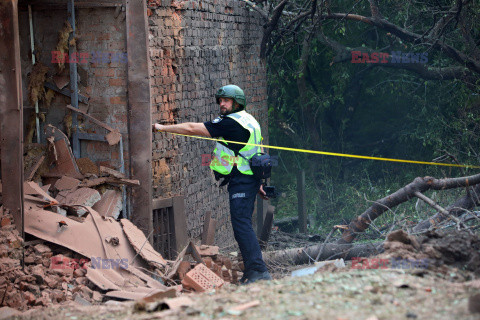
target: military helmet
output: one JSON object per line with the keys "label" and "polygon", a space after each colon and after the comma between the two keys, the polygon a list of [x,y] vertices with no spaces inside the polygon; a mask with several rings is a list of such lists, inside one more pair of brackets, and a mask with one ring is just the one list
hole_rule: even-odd
{"label": "military helmet", "polygon": [[239,87],[235,85],[227,85],[220,88],[215,95],[216,100],[218,105],[219,103],[219,99],[223,97],[224,98],[230,98],[232,99],[240,105],[244,107],[246,106],[246,100],[245,95],[242,89]]}

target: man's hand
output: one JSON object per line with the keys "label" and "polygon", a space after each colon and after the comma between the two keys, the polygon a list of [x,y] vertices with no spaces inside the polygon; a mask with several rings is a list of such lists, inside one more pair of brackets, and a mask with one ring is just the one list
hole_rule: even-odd
{"label": "man's hand", "polygon": [[152,126],[152,130],[153,132],[157,132],[162,131],[162,129],[163,125],[156,123],[155,122]]}
{"label": "man's hand", "polygon": [[266,192],[263,189],[263,184],[261,184],[258,193],[263,200],[268,200],[270,199],[266,196]]}

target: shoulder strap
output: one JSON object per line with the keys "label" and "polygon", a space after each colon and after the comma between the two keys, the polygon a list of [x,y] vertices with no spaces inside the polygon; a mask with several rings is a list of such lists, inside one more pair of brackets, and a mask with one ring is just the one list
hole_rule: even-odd
{"label": "shoulder strap", "polygon": [[221,141],[216,141],[221,144],[227,148],[231,150],[236,154],[240,156],[246,160],[248,161],[248,159],[242,155],[239,151],[237,152],[229,147],[225,142]]}

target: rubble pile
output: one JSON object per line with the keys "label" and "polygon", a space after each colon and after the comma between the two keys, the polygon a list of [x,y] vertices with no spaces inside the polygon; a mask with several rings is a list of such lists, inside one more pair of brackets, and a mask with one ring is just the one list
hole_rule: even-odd
{"label": "rubble pile", "polygon": [[[205,245],[195,246],[191,243],[180,253],[172,269],[168,272],[166,277],[181,283],[185,292],[195,291],[202,292],[216,287],[220,287],[225,283],[238,284],[241,277],[242,277],[243,263],[236,260],[233,261],[227,256],[219,254],[219,247]],[[187,260],[185,256],[189,252],[195,261],[193,262]]]}
{"label": "rubble pile", "polygon": [[109,300],[132,300],[173,298],[183,293],[198,292],[220,287],[227,283],[238,283],[243,265],[219,254],[219,247],[204,245],[195,246],[192,242],[180,253],[175,261],[167,261],[151,245],[143,232],[127,219],[121,219],[123,206],[120,186],[139,185],[138,181],[127,179],[122,172],[103,166],[98,167],[87,158],[75,160],[68,139],[60,130],[50,125],[47,129],[48,146],[30,145],[25,152],[24,215],[25,242],[15,227],[13,216],[4,211],[0,201],[0,307],[11,308],[21,311],[48,306],[52,304],[73,303],[84,305],[103,303]]}
{"label": "rubble pile", "polygon": [[428,261],[426,267],[440,272],[448,270],[447,266],[452,266],[460,269],[464,269],[480,275],[480,238],[475,234],[471,234],[467,231],[439,231],[433,230],[419,236],[415,236],[408,234],[402,230],[396,230],[388,235],[384,244],[385,252],[375,257],[389,259],[393,258],[408,261]]}
{"label": "rubble pile", "polygon": [[64,254],[59,254],[54,256],[54,252],[46,244],[35,241],[30,244],[26,244],[24,252],[25,256],[23,269],[21,262],[23,255],[22,251],[24,244],[22,239],[12,222],[12,215],[5,214],[1,217],[2,225],[0,232],[0,296],[1,306],[7,306],[22,311],[32,308],[46,306],[52,303],[61,303],[67,301],[76,301],[85,304],[89,304],[102,301],[103,295],[87,282],[85,275],[87,270],[81,268],[75,269],[69,266],[59,266],[52,268],[52,261],[74,261],[72,252],[65,251]]}

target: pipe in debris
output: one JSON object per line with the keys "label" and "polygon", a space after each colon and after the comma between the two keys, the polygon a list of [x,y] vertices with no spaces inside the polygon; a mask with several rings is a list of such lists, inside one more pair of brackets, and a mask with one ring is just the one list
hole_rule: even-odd
{"label": "pipe in debris", "polygon": [[[28,5],[29,18],[30,34],[30,40],[32,55],[32,66],[34,66],[36,62],[34,46],[33,22],[32,14],[31,5]],[[40,133],[39,114],[39,110],[38,101],[36,101],[35,104],[35,111],[36,117],[35,121],[36,125],[36,139],[37,143],[40,143]]]}
{"label": "pipe in debris", "polygon": [[[78,108],[78,84],[77,67],[77,63],[69,63],[70,79],[71,103],[72,107]],[[72,32],[69,38],[69,57],[73,56],[76,52],[76,44],[72,45],[70,40],[74,39],[76,34],[75,17],[75,13],[74,0],[69,0],[67,4],[67,8],[69,16],[68,19],[69,23],[71,24]],[[77,114],[73,112],[72,117],[72,122],[73,134],[72,138],[73,152],[76,159],[81,158],[80,142],[77,135],[78,129],[78,121]]]}
{"label": "pipe in debris", "polygon": [[[129,213],[127,212],[126,195],[126,189],[125,185],[122,185],[122,214],[124,218],[129,219],[130,217]],[[124,174],[125,174],[124,151],[123,153],[123,135],[122,135],[119,142],[120,154],[120,163],[121,161],[120,172]]]}

